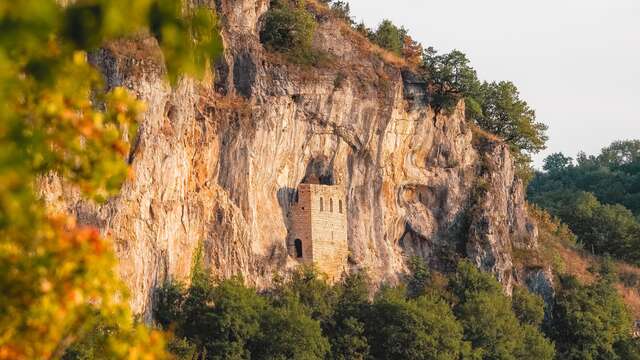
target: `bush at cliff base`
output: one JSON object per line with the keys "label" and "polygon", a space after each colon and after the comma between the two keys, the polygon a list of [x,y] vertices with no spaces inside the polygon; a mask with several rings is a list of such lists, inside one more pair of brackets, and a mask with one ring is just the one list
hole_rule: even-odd
{"label": "bush at cliff base", "polygon": [[118,190],[129,172],[124,160],[130,149],[125,139],[135,135],[135,120],[144,107],[122,88],[116,88],[105,94],[98,72],[87,63],[87,52],[95,49],[109,39],[142,32],[155,36],[164,54],[170,79],[175,80],[178,72],[199,73],[220,47],[214,13],[196,8],[181,16],[181,4],[175,1],[109,0],[84,1],[63,8],[52,0],[22,0],[1,3],[0,15],[0,290],[0,359],[44,359],[61,357],[69,346],[86,338],[106,318],[112,326],[97,352],[100,358],[152,359],[165,357],[163,334],[134,323],[127,302],[127,294],[116,273],[112,245],[94,229],[76,224],[73,218],[46,208],[36,193],[38,179],[54,172],[94,201],[104,201]]}

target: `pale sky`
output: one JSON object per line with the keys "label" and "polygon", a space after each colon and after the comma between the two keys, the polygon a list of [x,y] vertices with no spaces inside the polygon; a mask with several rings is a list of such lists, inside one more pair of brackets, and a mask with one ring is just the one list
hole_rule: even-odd
{"label": "pale sky", "polygon": [[384,17],[406,27],[412,37],[427,47],[432,46],[441,52],[459,49],[468,55],[481,80],[511,80],[518,86],[522,97],[537,111],[537,119],[549,125],[548,149],[535,157],[537,167],[547,154],[560,151],[574,157],[580,149],[593,154],[614,140],[640,138],[640,0],[456,0],[350,0],[352,14],[357,22],[363,21],[374,29]]}

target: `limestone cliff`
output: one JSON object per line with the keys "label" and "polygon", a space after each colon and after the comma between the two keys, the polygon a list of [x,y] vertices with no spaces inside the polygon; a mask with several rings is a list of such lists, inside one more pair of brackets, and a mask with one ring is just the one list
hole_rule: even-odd
{"label": "limestone cliff", "polygon": [[163,69],[153,38],[112,44],[92,56],[92,61],[103,71],[108,86],[126,86],[148,105],[129,159],[134,175],[124,186],[119,196],[98,207],[82,200],[53,177],[44,185],[46,200],[75,212],[81,221],[97,225],[114,239],[122,276],[132,290],[134,311],[148,314],[152,290],[167,277],[183,279],[189,275],[195,249],[202,244],[205,262],[214,274],[224,276],[241,273],[256,286],[268,286],[273,274],[296,264],[286,253],[287,215],[296,186],[307,176],[316,176],[325,182],[342,184],[347,191],[349,264],[353,268],[367,268],[377,281],[395,281],[406,269],[406,257],[418,254],[434,267],[447,270],[461,257],[468,257],[481,268],[494,273],[509,291],[516,276],[510,253],[513,247],[536,247],[536,230],[526,214],[522,184],[516,177],[507,145],[480,135],[465,121],[463,103],[449,113],[429,108],[427,87],[408,71],[386,63],[359,43],[340,23],[321,15],[314,45],[329,54],[328,64],[311,69],[293,65],[264,50],[258,36],[262,14],[268,9],[268,0],[218,0],[215,5],[223,18],[224,56],[216,65],[215,78],[199,82],[183,79],[173,89],[162,79]]}

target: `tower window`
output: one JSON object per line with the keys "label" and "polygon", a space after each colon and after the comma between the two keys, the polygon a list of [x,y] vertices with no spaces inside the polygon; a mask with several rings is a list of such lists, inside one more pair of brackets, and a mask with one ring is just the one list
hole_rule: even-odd
{"label": "tower window", "polygon": [[333,212],[333,201],[331,197],[330,199],[330,203],[329,201],[330,208],[330,212]]}
{"label": "tower window", "polygon": [[320,197],[320,211],[323,211],[323,199],[324,198]]}
{"label": "tower window", "polygon": [[339,200],[339,213],[343,213],[342,200]]}
{"label": "tower window", "polygon": [[302,241],[299,239],[295,239],[294,244],[297,258],[302,258],[303,256]]}

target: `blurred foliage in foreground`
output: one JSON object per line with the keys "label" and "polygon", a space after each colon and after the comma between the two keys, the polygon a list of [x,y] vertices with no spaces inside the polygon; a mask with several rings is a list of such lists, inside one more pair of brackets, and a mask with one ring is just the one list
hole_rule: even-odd
{"label": "blurred foliage in foreground", "polygon": [[145,33],[155,36],[163,52],[170,80],[176,80],[179,73],[202,74],[211,58],[219,52],[221,46],[215,14],[210,10],[185,8],[179,1],[159,0],[106,0],[78,1],[73,5],[62,7],[52,0],[3,1],[0,7],[0,290],[0,359],[36,359],[59,358],[69,346],[95,330],[101,319],[110,319],[109,337],[100,345],[99,358],[165,358],[163,334],[135,324],[128,308],[125,288],[118,279],[110,243],[102,238],[96,229],[79,226],[68,216],[49,212],[35,193],[38,178],[51,172],[58,173],[92,199],[102,202],[119,189],[129,170],[124,160],[130,149],[126,139],[135,135],[135,119],[144,107],[121,87],[105,94],[99,73],[86,61],[88,53],[111,39]]}

